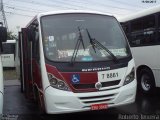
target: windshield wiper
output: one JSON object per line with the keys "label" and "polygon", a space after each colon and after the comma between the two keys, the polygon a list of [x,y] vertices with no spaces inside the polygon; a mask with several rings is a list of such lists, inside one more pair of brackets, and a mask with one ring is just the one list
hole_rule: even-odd
{"label": "windshield wiper", "polygon": [[95,52],[96,52],[95,49],[96,44],[99,48],[100,48],[104,50],[108,53],[109,53],[109,54],[113,59],[113,61],[118,62],[118,60],[116,56],[107,48],[94,38],[92,38],[87,28],[86,30],[90,40],[90,42]]}
{"label": "windshield wiper", "polygon": [[74,63],[77,55],[79,48],[81,42],[84,50],[85,50],[84,42],[83,39],[80,28],[78,26],[78,32],[79,30],[78,34],[79,32],[79,36],[77,40],[76,45],[74,49],[73,56],[72,54],[71,62],[70,62],[72,66]]}
{"label": "windshield wiper", "polygon": [[95,45],[92,38],[91,37],[90,33],[89,33],[88,29],[86,29],[88,37],[89,37],[90,43],[91,44],[94,51],[96,53]]}

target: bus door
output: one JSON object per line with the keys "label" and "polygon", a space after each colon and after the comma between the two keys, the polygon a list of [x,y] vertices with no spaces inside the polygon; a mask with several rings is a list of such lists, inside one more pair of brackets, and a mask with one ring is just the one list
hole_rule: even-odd
{"label": "bus door", "polygon": [[20,52],[21,56],[20,55],[21,59],[21,72],[22,78],[21,76],[22,81],[21,79],[22,89],[20,89],[24,92],[26,97],[30,99],[34,98],[33,97],[32,79],[31,58],[31,43],[28,39],[27,30],[26,28],[22,28],[22,31],[19,37],[20,38],[19,42],[20,48],[21,54]]}

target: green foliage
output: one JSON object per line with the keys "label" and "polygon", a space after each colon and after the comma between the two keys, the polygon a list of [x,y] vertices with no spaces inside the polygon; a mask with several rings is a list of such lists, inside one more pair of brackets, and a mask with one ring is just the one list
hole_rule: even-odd
{"label": "green foliage", "polygon": [[18,36],[12,32],[10,30],[7,34],[7,38],[8,40],[11,39],[9,40],[14,39],[18,39]]}

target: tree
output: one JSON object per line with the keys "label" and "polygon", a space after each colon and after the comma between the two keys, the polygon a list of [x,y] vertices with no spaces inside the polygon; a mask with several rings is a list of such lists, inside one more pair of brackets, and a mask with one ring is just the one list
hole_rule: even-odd
{"label": "tree", "polygon": [[18,36],[11,31],[10,30],[7,34],[7,39],[11,39],[9,40],[14,39],[18,39]]}

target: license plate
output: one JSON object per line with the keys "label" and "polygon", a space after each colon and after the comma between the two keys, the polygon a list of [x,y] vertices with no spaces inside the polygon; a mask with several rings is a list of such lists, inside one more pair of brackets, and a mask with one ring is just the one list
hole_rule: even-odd
{"label": "license plate", "polygon": [[95,104],[91,105],[91,110],[101,110],[109,108],[108,107],[108,105],[106,104]]}

